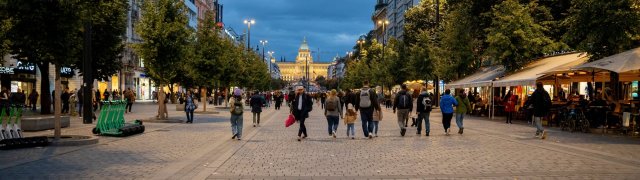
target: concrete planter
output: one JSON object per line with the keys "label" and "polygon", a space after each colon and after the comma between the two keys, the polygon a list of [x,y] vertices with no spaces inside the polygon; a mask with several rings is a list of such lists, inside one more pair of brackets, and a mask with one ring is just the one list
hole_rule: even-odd
{"label": "concrete planter", "polygon": [[[23,117],[21,121],[21,129],[24,131],[39,131],[51,129],[54,129],[54,123],[55,121],[54,116],[37,116],[35,117]],[[69,127],[70,125],[70,117],[68,116],[61,116],[61,126],[62,128]]]}

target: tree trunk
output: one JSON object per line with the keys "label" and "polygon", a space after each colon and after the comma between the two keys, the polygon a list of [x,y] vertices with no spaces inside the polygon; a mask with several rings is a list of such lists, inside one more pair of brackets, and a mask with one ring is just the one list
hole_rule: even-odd
{"label": "tree trunk", "polygon": [[223,87],[224,89],[224,97],[223,102],[224,100],[225,107],[228,107],[228,96],[229,92],[228,94],[228,89],[227,87]]}
{"label": "tree trunk", "polygon": [[615,72],[610,72],[610,81],[612,93],[611,95],[612,95],[613,100],[617,102],[618,100],[623,99],[622,92],[621,94],[621,89],[619,81],[619,74]]}
{"label": "tree trunk", "polygon": [[201,101],[203,104],[203,112],[206,112],[207,98],[207,93],[206,95],[207,89],[205,87],[201,87]]}
{"label": "tree trunk", "polygon": [[51,114],[51,95],[49,77],[49,63],[42,63],[37,65],[40,70],[41,76],[41,85],[40,96],[41,110],[41,114],[45,115],[46,114]]}
{"label": "tree trunk", "polygon": [[[61,85],[60,69],[60,65],[55,65],[55,100],[54,107],[55,105],[54,123],[55,121],[54,128],[55,128],[54,132],[54,136],[55,140],[59,140],[61,136],[61,116],[60,118],[61,112],[61,95],[63,92]],[[44,78],[43,81],[45,81],[46,80]],[[47,82],[49,80],[47,79],[46,79]]]}
{"label": "tree trunk", "polygon": [[439,85],[439,80],[438,76],[435,76],[434,85],[435,89],[435,93],[434,97],[435,101],[435,106],[438,107],[439,107],[440,94]]}

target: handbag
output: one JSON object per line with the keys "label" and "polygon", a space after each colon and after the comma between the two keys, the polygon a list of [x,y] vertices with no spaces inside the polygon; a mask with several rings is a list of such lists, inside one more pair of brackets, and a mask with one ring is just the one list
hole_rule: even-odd
{"label": "handbag", "polygon": [[292,114],[291,113],[285,121],[285,126],[288,127],[295,123],[295,116]]}

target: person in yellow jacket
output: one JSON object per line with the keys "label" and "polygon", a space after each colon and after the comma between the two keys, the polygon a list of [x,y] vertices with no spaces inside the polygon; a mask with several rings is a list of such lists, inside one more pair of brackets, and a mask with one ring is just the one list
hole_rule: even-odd
{"label": "person in yellow jacket", "polygon": [[347,125],[347,137],[351,137],[351,139],[355,139],[355,122],[357,118],[357,113],[353,110],[355,109],[347,109],[346,115],[344,119],[344,123]]}

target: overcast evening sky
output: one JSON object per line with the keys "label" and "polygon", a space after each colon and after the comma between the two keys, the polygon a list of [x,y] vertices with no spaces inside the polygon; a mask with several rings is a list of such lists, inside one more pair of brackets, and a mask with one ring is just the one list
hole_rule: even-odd
{"label": "overcast evening sky", "polygon": [[[233,28],[239,35],[246,31],[247,27],[243,22],[244,19],[255,19],[256,23],[251,28],[251,45],[254,50],[261,40],[268,40],[266,51],[275,51],[274,56],[278,62],[281,57],[285,57],[288,62],[294,61],[299,47],[305,35],[310,47],[314,52],[320,50],[320,57],[322,62],[329,62],[338,54],[343,57],[347,51],[351,51],[358,37],[369,32],[373,26],[371,18],[376,1],[372,0],[220,0],[219,2],[224,5],[223,14],[223,21],[227,27]],[[318,53],[313,53],[314,61],[317,61]]]}

